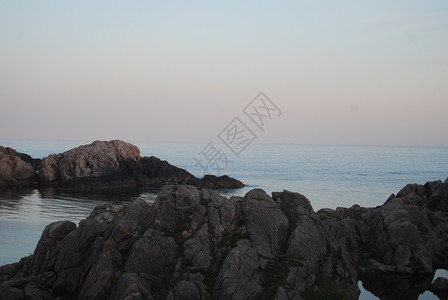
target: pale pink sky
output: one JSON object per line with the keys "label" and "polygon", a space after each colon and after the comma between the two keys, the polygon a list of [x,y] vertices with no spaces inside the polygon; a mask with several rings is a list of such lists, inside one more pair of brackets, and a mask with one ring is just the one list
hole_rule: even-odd
{"label": "pale pink sky", "polygon": [[111,1],[65,3],[58,1],[1,1],[0,9],[0,139],[88,140],[117,138],[132,141],[153,141],[206,142],[214,138],[261,90],[282,109],[282,116],[270,122],[257,141],[271,143],[448,146],[447,130],[448,126],[448,1],[347,1],[279,2],[268,4],[261,1],[213,3],[206,1],[193,1],[187,4],[138,1],[131,3]]}

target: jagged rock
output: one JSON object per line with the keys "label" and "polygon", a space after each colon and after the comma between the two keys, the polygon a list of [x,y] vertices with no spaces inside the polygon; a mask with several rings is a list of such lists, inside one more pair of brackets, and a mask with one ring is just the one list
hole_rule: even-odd
{"label": "jagged rock", "polygon": [[259,274],[260,262],[257,253],[250,245],[250,241],[244,240],[237,247],[233,248],[227,256],[216,279],[216,282],[213,289],[213,298],[218,299],[256,299],[261,294],[263,290],[260,284],[260,272]]}
{"label": "jagged rock", "polygon": [[[30,287],[45,286],[44,291],[54,296],[83,299],[105,298],[182,299],[194,298],[201,299],[217,298],[222,299],[232,299],[268,297],[277,293],[281,280],[269,284],[272,271],[288,283],[283,289],[282,295],[291,298],[304,292],[313,283],[306,278],[319,276],[321,267],[331,274],[333,269],[337,275],[326,275],[329,280],[337,279],[345,280],[348,275],[337,273],[338,267],[349,268],[339,254],[328,253],[324,250],[326,260],[315,260],[310,264],[306,264],[307,256],[298,258],[297,253],[287,253],[287,246],[294,231],[301,227],[302,221],[290,215],[291,223],[281,209],[286,202],[280,205],[261,190],[252,190],[243,197],[234,197],[228,199],[209,189],[199,190],[195,187],[169,185],[162,188],[154,204],[150,205],[139,199],[127,207],[99,206],[76,228],[75,224],[66,221],[51,224],[46,228],[31,260],[29,270],[19,264],[0,268],[0,274],[11,288],[19,287],[24,293],[27,286],[29,291],[41,292]],[[309,204],[302,207],[308,216],[314,214]],[[283,264],[285,255],[294,261],[292,265]],[[300,264],[307,266],[303,269],[296,268]],[[307,284],[299,284],[307,279]],[[276,268],[281,265],[280,273]],[[324,231],[316,231],[324,235]],[[289,227],[294,224],[294,230]]]}
{"label": "jagged rock", "polygon": [[230,200],[216,193],[206,189],[204,189],[201,196],[204,202],[207,202],[207,210],[208,222],[210,227],[213,232],[214,237],[219,240],[222,236],[223,233],[231,231],[232,227],[236,225],[235,223],[237,215],[237,209],[236,205],[235,198]]}
{"label": "jagged rock", "polygon": [[108,299],[115,300],[124,300],[122,299],[131,300],[152,300],[154,299],[150,291],[150,287],[148,283],[142,278],[134,273],[124,273],[120,278],[110,298]]}
{"label": "jagged rock", "polygon": [[188,267],[189,271],[195,271],[206,270],[210,266],[212,258],[210,251],[210,247],[209,234],[204,231],[198,231],[193,238],[188,240],[184,242],[183,246],[184,252],[184,260]]}
{"label": "jagged rock", "polygon": [[172,273],[176,260],[178,247],[173,238],[165,236],[163,232],[150,228],[149,228],[137,242],[133,246],[130,252],[124,268],[125,271],[131,273],[145,273],[151,281],[158,285],[160,285],[167,281]]}
{"label": "jagged rock", "polygon": [[72,149],[60,154],[53,154],[42,159],[39,177],[41,184],[46,185],[52,185],[69,187],[73,185],[99,185],[103,186],[118,185],[136,185],[132,177],[132,169],[136,169],[140,160],[140,154],[139,150],[136,146],[117,140],[108,142],[100,141],[96,141],[91,144],[82,146]]}
{"label": "jagged rock", "polygon": [[41,159],[36,159],[25,153],[18,152],[13,149],[9,148],[9,150],[7,147],[7,149],[15,155],[19,157],[25,162],[31,164],[36,171],[40,168]]}
{"label": "jagged rock", "polygon": [[[290,233],[286,250],[286,254],[291,260],[291,266],[286,277],[286,282],[294,288],[282,287],[290,298],[299,297],[305,293],[312,298],[326,298],[325,293],[330,292],[339,298],[354,299],[358,297],[359,291],[357,284],[357,274],[347,253],[344,247],[339,246],[331,235],[326,232],[308,199],[301,194],[284,191],[280,193],[273,193],[273,197],[275,201],[288,218],[290,225],[288,231]],[[341,288],[337,285],[329,285],[328,282],[335,282],[344,283],[345,288]],[[280,295],[284,295],[283,290]]]}
{"label": "jagged rock", "polygon": [[41,273],[48,268],[49,262],[55,258],[53,251],[55,245],[64,238],[67,234],[71,232],[76,228],[76,224],[72,222],[68,221],[61,221],[50,224],[46,227],[43,233],[41,238],[38,243],[33,256],[33,260],[32,273],[37,274]]}
{"label": "jagged rock", "polygon": [[166,185],[160,190],[159,195],[155,201],[154,205],[156,218],[154,224],[154,228],[164,231],[172,232],[176,231],[178,232],[192,229],[188,226],[190,223],[190,218],[200,204],[200,199],[199,192],[195,187],[189,186],[184,186]]}
{"label": "jagged rock", "polygon": [[[420,186],[410,186],[397,196],[393,196],[382,206],[374,208],[362,208],[358,206],[333,210],[325,209],[315,213],[305,196],[287,191],[273,194],[271,199],[264,191],[256,189],[249,192],[243,197],[224,198],[215,191],[187,186],[168,185],[162,188],[155,202],[151,204],[139,199],[126,206],[101,205],[94,209],[88,218],[80,222],[79,226],[67,221],[53,223],[46,227],[33,255],[13,264],[0,267],[0,294],[3,299],[52,298],[69,299],[245,299],[319,299],[331,297],[342,299],[357,299],[359,292],[357,281],[362,278],[365,286],[386,297],[397,295],[392,291],[382,292],[381,288],[391,282],[390,277],[380,278],[377,272],[419,274],[447,265],[448,213],[444,208],[446,181]],[[409,296],[427,289],[430,283],[429,274],[417,285],[412,281],[402,281]],[[429,207],[432,198],[436,202]]]}
{"label": "jagged rock", "polygon": [[279,254],[282,249],[285,245],[287,240],[288,220],[286,217],[278,207],[274,200],[270,197],[262,190],[258,189],[253,189],[245,195],[243,204],[242,206],[246,221],[248,231],[252,245],[259,255],[266,258],[272,258]]}
{"label": "jagged rock", "polygon": [[[130,249],[135,242],[141,237],[145,230],[150,225],[153,218],[153,213],[149,204],[142,200],[138,199],[131,204],[130,209],[127,209],[117,221],[112,229],[111,236],[117,245],[119,251],[125,251]],[[114,217],[111,213],[105,212],[107,213],[102,215],[102,218],[106,218],[106,221],[112,222]]]}
{"label": "jagged rock", "polygon": [[149,157],[141,157],[139,149],[133,145],[119,140],[108,141],[96,141],[88,145],[83,145],[59,154],[53,154],[46,157],[41,161],[38,175],[40,186],[56,186],[60,188],[82,190],[116,188],[132,187],[150,185],[160,185],[168,182],[179,183],[185,183],[199,187],[220,188],[238,188],[244,186],[239,180],[225,176],[218,177],[211,175],[206,175],[203,179],[198,179],[185,170],[174,166],[153,156]]}
{"label": "jagged rock", "polygon": [[28,160],[26,155],[18,152],[11,148],[7,147],[0,146],[0,187],[10,187],[33,186],[37,185],[37,177],[36,172],[32,164],[32,159]]}
{"label": "jagged rock", "polygon": [[208,298],[204,290],[203,286],[195,282],[182,280],[178,282],[175,286],[173,290],[169,293],[166,299],[169,300],[181,300],[179,299],[186,300],[204,300]]}
{"label": "jagged rock", "polygon": [[448,182],[435,181],[422,185],[415,184],[404,187],[396,196],[392,195],[383,205],[375,208],[362,208],[358,206],[354,206],[348,209],[339,208],[335,210],[325,209],[318,212],[319,217],[327,229],[340,244],[354,249],[363,256],[367,255],[374,259],[374,263],[363,264],[363,270],[371,268],[384,272],[393,272],[409,274],[418,273],[431,273],[437,265],[444,265],[448,259],[447,230],[448,226],[446,205],[448,192]]}
{"label": "jagged rock", "polygon": [[183,169],[174,166],[156,157],[141,157],[139,149],[134,145],[118,140],[107,141],[98,141],[72,149],[60,154],[52,154],[41,160],[35,159],[28,155],[7,147],[0,146],[0,188],[23,187],[33,188],[38,187],[58,187],[59,189],[83,191],[125,188],[151,185],[158,186],[169,183],[193,185],[197,187],[218,189],[225,188],[240,188],[244,186],[242,182],[226,175],[222,176],[206,175],[200,179]]}
{"label": "jagged rock", "polygon": [[138,183],[142,185],[155,184],[155,185],[167,182],[171,182],[177,184],[186,184],[186,183],[197,186],[196,182],[200,180],[185,170],[174,166],[165,161],[153,156],[149,157],[142,157],[139,170],[142,173],[138,175]]}
{"label": "jagged rock", "polygon": [[318,263],[325,254],[327,250],[327,246],[323,229],[308,200],[302,195],[296,193],[292,193],[288,191],[284,191],[283,193],[274,193],[273,196],[279,204],[280,208],[285,211],[292,225],[291,230],[292,232],[288,243],[287,254],[292,257],[298,259],[303,260],[307,269],[314,272],[311,268],[318,267]]}
{"label": "jagged rock", "polygon": [[90,270],[80,291],[79,299],[106,299],[109,294],[109,292],[113,286],[115,276],[122,264],[122,254],[115,248],[113,242],[104,246],[104,250],[100,254],[97,261]]}

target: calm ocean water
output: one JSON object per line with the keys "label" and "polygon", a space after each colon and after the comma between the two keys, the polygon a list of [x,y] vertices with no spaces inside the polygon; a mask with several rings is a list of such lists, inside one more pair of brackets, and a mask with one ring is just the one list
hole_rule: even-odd
{"label": "calm ocean water", "polygon": [[[315,210],[326,207],[333,208],[340,206],[347,207],[357,204],[368,207],[381,205],[392,193],[396,193],[409,182],[423,184],[428,181],[439,180],[444,181],[448,176],[448,147],[397,147],[375,146],[318,146],[294,145],[252,144],[238,157],[226,151],[229,160],[228,167],[220,172],[236,178],[248,185],[242,189],[222,192],[225,196],[236,195],[243,195],[252,188],[261,188],[268,192],[288,190],[304,194],[310,201]],[[150,192],[109,195],[95,194],[84,196],[57,193],[49,191],[26,190],[13,193],[0,192],[0,264],[10,263],[32,253],[45,226],[51,222],[66,219],[77,222],[88,216],[95,206],[104,202],[125,203],[141,197],[151,201],[156,195]],[[204,170],[193,160],[208,143],[148,143],[134,142],[140,149],[142,157],[153,155],[185,169],[199,177],[204,176]],[[92,141],[79,142],[47,141],[21,141],[1,140],[0,145],[8,146],[37,158],[42,158],[52,153],[59,153]],[[431,295],[421,295],[419,299],[433,299]],[[368,293],[363,291],[361,299],[369,299]],[[216,147],[225,152],[224,144]]]}

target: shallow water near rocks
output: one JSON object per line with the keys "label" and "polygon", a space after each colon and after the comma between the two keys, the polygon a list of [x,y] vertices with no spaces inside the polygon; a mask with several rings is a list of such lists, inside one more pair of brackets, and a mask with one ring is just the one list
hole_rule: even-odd
{"label": "shallow water near rocks", "polygon": [[[434,281],[438,277],[448,278],[448,270],[444,269],[437,269],[433,276],[382,276],[379,278],[369,278],[366,282],[358,281],[358,286],[361,292],[359,299],[362,300],[379,299],[379,297],[386,299],[416,299],[423,300],[438,299],[440,298],[429,291],[425,291],[428,285]],[[374,295],[376,293],[378,297]]]}
{"label": "shallow water near rocks", "polygon": [[[349,207],[355,204],[368,207],[382,205],[391,193],[396,193],[408,183],[423,183],[434,180],[445,180],[448,176],[448,147],[389,147],[367,146],[320,146],[251,144],[238,158],[228,153],[230,162],[220,175],[227,174],[244,182],[247,186],[241,189],[220,191],[226,197],[234,195],[242,196],[248,191],[254,188],[261,188],[269,193],[286,189],[303,194],[310,200],[315,211],[323,207],[335,208],[339,206]],[[9,192],[0,192],[0,265],[17,261],[22,257],[32,254],[45,226],[59,220],[69,220],[77,223],[88,216],[95,206],[106,203],[122,205],[141,197],[150,202],[155,199],[156,190],[129,190],[111,193],[72,194],[58,192],[51,189],[41,190],[34,189]],[[204,176],[204,170],[192,159],[205,147],[206,143],[191,144],[167,143],[134,143],[140,148],[142,157],[153,155],[185,169],[199,177]],[[60,153],[74,147],[92,142],[0,141],[0,145],[9,146],[40,159],[52,153]],[[363,288],[360,283],[361,294],[360,299],[378,299]],[[424,292],[418,299],[438,299],[431,292]]]}
{"label": "shallow water near rocks", "polygon": [[17,190],[11,193],[4,193],[0,194],[0,265],[17,261],[22,257],[32,254],[43,231],[46,226],[51,223],[60,220],[68,220],[77,223],[89,216],[92,210],[98,205],[107,203],[115,205],[121,205],[128,204],[137,198],[141,198],[149,202],[153,202],[156,196],[156,192],[128,191],[118,194],[103,194],[105,193],[75,195],[64,193],[60,193],[52,189],[39,190],[35,189],[27,190]]}

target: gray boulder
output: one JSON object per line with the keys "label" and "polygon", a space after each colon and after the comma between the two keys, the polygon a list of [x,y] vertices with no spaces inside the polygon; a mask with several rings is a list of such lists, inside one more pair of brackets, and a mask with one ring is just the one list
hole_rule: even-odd
{"label": "gray boulder", "polygon": [[42,185],[50,185],[63,186],[67,187],[88,185],[105,187],[110,186],[135,186],[136,184],[132,176],[132,169],[136,168],[140,160],[140,151],[136,146],[117,140],[108,142],[100,141],[96,141],[91,144],[82,146],[72,149],[60,154],[53,154],[46,157],[42,160],[39,172],[39,180]]}
{"label": "gray boulder", "polygon": [[86,277],[79,294],[79,299],[106,299],[108,296],[113,286],[118,271],[122,264],[122,257],[121,253],[117,251],[113,243],[106,243],[104,246],[104,250],[99,254],[98,260],[92,267],[88,273],[87,277]]}
{"label": "gray boulder", "polygon": [[218,299],[257,299],[263,291],[263,289],[260,283],[260,262],[256,251],[250,246],[250,242],[246,240],[242,240],[237,247],[233,248],[227,256],[216,279],[213,289],[213,298]]}
{"label": "gray boulder", "polygon": [[189,267],[186,267],[191,271],[197,271],[206,270],[210,267],[212,259],[211,255],[210,248],[209,234],[205,231],[200,230],[194,236],[194,237],[184,242],[183,247],[185,264]]}
{"label": "gray boulder", "polygon": [[124,270],[129,273],[145,274],[146,277],[156,284],[159,285],[169,280],[173,272],[177,257],[177,245],[171,237],[167,237],[163,232],[151,228],[150,227],[136,243],[135,243],[130,251],[129,256],[124,266]]}
{"label": "gray boulder", "polygon": [[[288,230],[290,233],[286,249],[287,261],[286,273],[284,276],[286,284],[275,294],[284,298],[286,293],[290,299],[304,296],[317,299],[325,298],[330,294],[337,298],[356,299],[360,292],[357,285],[357,274],[351,260],[344,247],[337,244],[333,237],[328,233],[306,197],[300,194],[286,191],[279,193],[273,193],[273,198],[280,208],[288,218],[290,226]],[[332,282],[338,282],[339,284],[328,284]]]}
{"label": "gray boulder", "polygon": [[274,200],[270,197],[262,190],[258,189],[254,189],[247,193],[242,204],[243,212],[245,217],[247,229],[249,234],[252,245],[259,255],[265,258],[272,258],[279,254],[286,244],[288,236],[288,219],[278,207]]}
{"label": "gray boulder", "polygon": [[134,273],[124,273],[120,278],[117,283],[112,293],[109,297],[110,300],[152,300],[154,299],[150,291],[150,287],[146,280],[145,280],[138,275]]}
{"label": "gray boulder", "polygon": [[75,230],[76,226],[73,222],[67,221],[61,221],[50,224],[46,227],[39,241],[34,253],[33,257],[32,274],[38,274],[48,269],[48,265],[50,261],[54,261],[55,256],[53,252],[56,248],[55,246],[61,241],[71,232]]}

